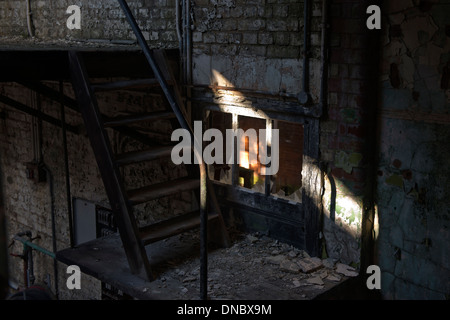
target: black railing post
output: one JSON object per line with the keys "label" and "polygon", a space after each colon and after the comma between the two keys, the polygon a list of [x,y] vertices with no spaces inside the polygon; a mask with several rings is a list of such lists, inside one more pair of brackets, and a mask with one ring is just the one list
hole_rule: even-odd
{"label": "black railing post", "polygon": [[[118,0],[119,3],[126,17],[149,64],[153,71],[156,78],[160,84],[165,95],[182,128],[188,130],[191,136],[191,141],[194,141],[194,146],[202,146],[201,141],[197,142],[191,126],[187,121],[184,116],[181,109],[173,95],[172,91],[169,87],[167,82],[155,61],[153,54],[148,45],[126,1],[124,0]],[[203,162],[202,155],[202,150],[198,150],[194,147],[194,155],[198,161],[200,169],[200,213],[201,223],[200,227],[201,247],[200,251],[201,255],[200,278],[200,299],[207,300],[207,215],[207,175],[205,163]]]}

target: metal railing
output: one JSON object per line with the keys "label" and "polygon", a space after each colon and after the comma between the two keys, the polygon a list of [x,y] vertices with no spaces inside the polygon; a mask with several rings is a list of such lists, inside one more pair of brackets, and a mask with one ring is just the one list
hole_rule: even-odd
{"label": "metal railing", "polygon": [[[148,62],[166,97],[182,128],[187,129],[191,136],[191,141],[194,141],[194,146],[201,146],[201,141],[197,141],[192,129],[183,114],[181,105],[179,106],[167,82],[158,66],[150,49],[126,1],[124,0],[118,0],[119,3],[127,19]],[[201,263],[200,270],[200,299],[207,300],[207,177],[206,166],[202,159],[201,151],[194,147],[194,155],[198,160],[200,172],[200,217],[201,221],[200,230],[200,259]]]}

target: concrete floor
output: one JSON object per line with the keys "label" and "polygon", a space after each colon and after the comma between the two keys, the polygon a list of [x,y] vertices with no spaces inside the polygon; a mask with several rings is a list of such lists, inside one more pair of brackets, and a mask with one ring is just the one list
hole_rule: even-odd
{"label": "concrete floor", "polygon": [[[212,300],[308,300],[316,298],[349,278],[342,274],[330,260],[322,262],[316,271],[307,273],[298,270],[296,262],[309,258],[306,252],[264,236],[254,235],[234,234],[231,248],[211,248],[208,258],[208,298]],[[115,235],[89,242],[77,248],[64,250],[58,253],[58,260],[68,264],[78,264],[82,271],[110,284],[137,299],[192,300],[199,300],[199,272],[200,268],[199,253],[199,236],[197,230],[176,236],[153,244],[146,247],[156,280],[148,282],[130,273],[119,237]]]}

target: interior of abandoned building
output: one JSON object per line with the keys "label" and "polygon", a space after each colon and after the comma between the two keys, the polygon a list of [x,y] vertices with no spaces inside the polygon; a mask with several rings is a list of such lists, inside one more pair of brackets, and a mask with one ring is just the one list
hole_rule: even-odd
{"label": "interior of abandoned building", "polygon": [[[269,300],[356,299],[450,299],[450,192],[448,186],[450,150],[450,1],[441,0],[360,1],[344,0],[76,0],[6,0],[0,6],[0,252],[1,298],[9,299],[35,287],[43,288],[55,300],[195,299],[262,299]],[[197,129],[222,133],[237,129],[276,132],[254,140],[242,135],[231,144],[235,162],[197,163],[213,138],[195,134]],[[201,147],[183,149],[190,163],[174,164],[172,153],[180,140],[172,137],[181,128]],[[368,289],[368,266],[379,266],[381,286]],[[278,157],[279,168],[275,174],[266,174],[270,166],[260,158],[265,152]],[[69,267],[77,266],[81,272],[80,288],[69,286]],[[379,27],[369,28],[370,5],[381,7]],[[213,155],[226,154],[225,144],[219,144]]]}

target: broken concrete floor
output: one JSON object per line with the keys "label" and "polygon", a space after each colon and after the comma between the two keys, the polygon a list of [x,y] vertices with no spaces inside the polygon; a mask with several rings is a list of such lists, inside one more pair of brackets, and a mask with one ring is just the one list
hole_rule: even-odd
{"label": "broken concrete floor", "polygon": [[[213,300],[218,299],[245,300],[243,299],[262,300],[307,300],[312,299],[346,280],[350,277],[357,276],[357,272],[351,267],[330,259],[323,260],[309,256],[306,252],[265,236],[255,235],[241,235],[237,236],[230,248],[222,248],[211,251],[208,257],[208,297]],[[182,299],[187,300],[199,298],[199,277],[200,263],[198,258],[191,257],[180,264],[174,261],[173,266],[160,273],[157,280],[152,283],[160,290],[175,288],[172,292],[173,299]],[[198,236],[195,232],[178,236],[179,241],[198,243]]]}
{"label": "broken concrete floor", "polygon": [[[321,259],[309,256],[306,252],[260,234],[251,234],[233,233],[232,244],[229,248],[209,248],[208,263],[208,298],[212,300],[222,299],[233,300],[306,300],[313,299],[342,283],[351,277],[357,277],[357,273],[353,268],[331,259]],[[191,231],[148,245],[146,249],[155,279],[150,282],[131,274],[119,236],[115,234],[60,251],[57,255],[57,259],[69,265],[78,264],[83,272],[94,277],[136,299],[198,300],[200,296],[200,282],[199,235],[198,231]]]}

